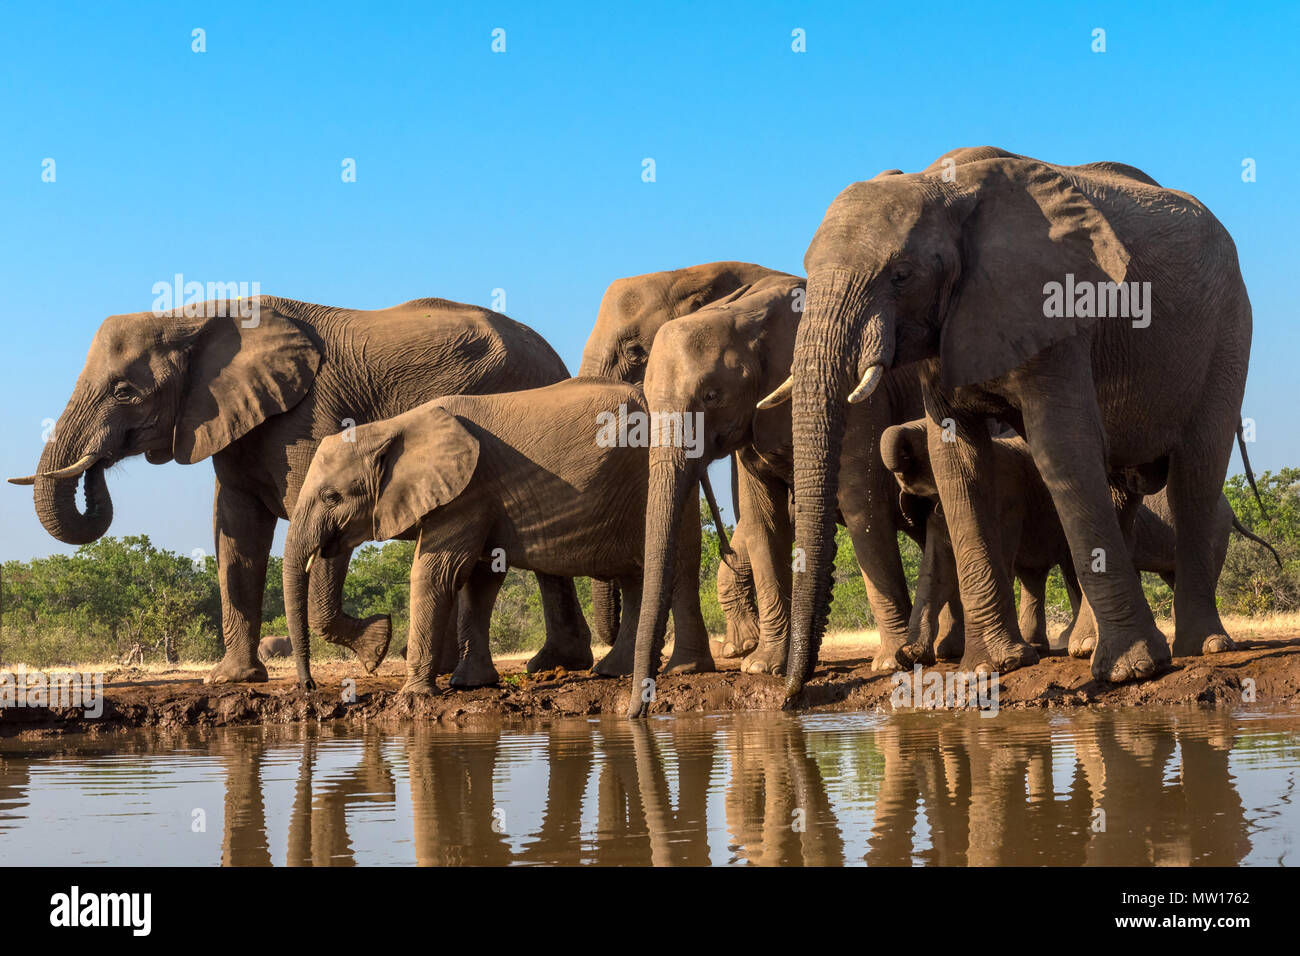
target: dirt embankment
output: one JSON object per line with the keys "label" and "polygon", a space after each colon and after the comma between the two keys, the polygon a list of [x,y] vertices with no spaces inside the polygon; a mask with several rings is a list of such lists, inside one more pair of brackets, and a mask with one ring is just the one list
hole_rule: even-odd
{"label": "dirt embankment", "polygon": [[[412,720],[467,722],[625,713],[631,681],[596,678],[587,672],[522,674],[522,661],[500,663],[502,685],[470,691],[449,691],[445,677],[438,682],[444,692],[434,699],[399,695],[404,664],[386,663],[376,675],[365,675],[357,664],[321,663],[313,669],[320,688],[312,693],[298,692],[287,667],[273,668],[273,679],[265,684],[208,688],[197,672],[113,680],[105,684],[102,716],[91,720],[76,708],[25,707],[0,709],[0,737],[96,733],[143,727],[168,728],[334,720],[386,722]],[[1058,653],[1035,666],[1000,677],[998,705],[1003,708],[1160,705],[1173,704],[1232,707],[1245,703],[1273,706],[1300,705],[1300,638],[1241,641],[1243,649],[1215,656],[1176,659],[1174,670],[1152,681],[1118,686],[1093,681],[1087,663]],[[717,673],[660,678],[651,713],[776,710],[786,705],[781,679],[739,673],[736,661],[721,661]],[[799,710],[836,711],[889,709],[896,680],[872,671],[863,644],[843,643],[827,647],[817,674],[793,704]],[[355,680],[355,699],[345,699],[344,680]],[[938,665],[938,673],[955,673],[955,665]]]}

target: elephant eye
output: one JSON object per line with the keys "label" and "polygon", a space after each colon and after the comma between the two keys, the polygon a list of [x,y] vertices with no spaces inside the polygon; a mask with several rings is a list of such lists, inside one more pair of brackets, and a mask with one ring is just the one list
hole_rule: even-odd
{"label": "elephant eye", "polygon": [[337,491],[331,490],[322,490],[320,494],[321,499],[327,504],[332,506],[337,505],[342,501],[342,497]]}
{"label": "elephant eye", "polygon": [[113,388],[113,395],[116,400],[120,402],[130,402],[136,397],[136,390],[127,381],[118,381]]}
{"label": "elephant eye", "polygon": [[910,271],[902,268],[894,269],[891,279],[891,283],[896,287],[900,286],[907,282],[911,275]]}
{"label": "elephant eye", "polygon": [[635,341],[629,340],[623,343],[622,350],[625,358],[630,362],[634,364],[641,364],[645,362],[647,357],[647,353],[643,346]]}
{"label": "elephant eye", "polygon": [[703,401],[706,406],[711,406],[716,405],[720,397],[720,392],[715,388],[710,388],[703,394]]}

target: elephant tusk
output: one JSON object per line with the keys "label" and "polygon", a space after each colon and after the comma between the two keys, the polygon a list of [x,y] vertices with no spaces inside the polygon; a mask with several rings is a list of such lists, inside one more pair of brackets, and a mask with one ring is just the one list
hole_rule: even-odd
{"label": "elephant tusk", "polygon": [[851,404],[858,403],[870,396],[881,380],[884,370],[883,365],[877,364],[870,367],[858,385],[848,397],[847,401]]}
{"label": "elephant tusk", "polygon": [[55,471],[43,473],[42,477],[57,479],[76,477],[82,474],[100,459],[97,454],[87,454],[73,464]]}
{"label": "elephant tusk", "polygon": [[30,475],[32,476],[18,477],[12,477],[7,479],[8,482],[15,485],[34,485],[37,479],[37,475]]}
{"label": "elephant tusk", "polygon": [[756,405],[758,409],[763,410],[775,407],[790,399],[793,387],[793,376],[791,375],[779,386]]}
{"label": "elephant tusk", "polygon": [[316,556],[317,552],[313,551],[308,557],[304,566],[304,573],[309,575],[311,567]]}

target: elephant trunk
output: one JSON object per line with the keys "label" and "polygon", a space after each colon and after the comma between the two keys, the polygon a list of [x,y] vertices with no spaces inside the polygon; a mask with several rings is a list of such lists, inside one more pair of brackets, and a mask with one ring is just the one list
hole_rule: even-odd
{"label": "elephant trunk", "polygon": [[834,566],[839,462],[846,424],[846,396],[855,401],[865,399],[894,358],[893,316],[869,308],[868,276],[847,270],[821,270],[808,277],[805,315],[798,329],[793,367],[792,402],[797,562],[793,594],[791,641],[787,669],[786,696],[795,697],[811,675],[827,621]]}
{"label": "elephant trunk", "polygon": [[635,646],[633,679],[628,714],[632,718],[643,716],[653,695],[653,680],[657,671],[675,578],[676,541],[690,493],[696,486],[699,476],[682,449],[658,446],[650,449],[642,598]]}
{"label": "elephant trunk", "polygon": [[307,690],[313,686],[310,670],[308,603],[310,562],[318,554],[319,537],[306,532],[307,522],[295,521],[290,524],[285,546],[283,565],[283,594],[288,627],[299,685]]}
{"label": "elephant trunk", "polygon": [[[112,500],[107,488],[103,462],[96,460],[82,471],[62,477],[46,477],[49,472],[67,471],[85,459],[80,447],[59,436],[59,440],[48,442],[43,450],[34,483],[34,500],[38,517],[46,531],[61,542],[77,545],[87,544],[103,536],[111,525],[113,514]],[[78,484],[84,479],[86,506],[84,513],[77,508],[76,495]],[[66,455],[57,454],[60,449],[70,449]]]}

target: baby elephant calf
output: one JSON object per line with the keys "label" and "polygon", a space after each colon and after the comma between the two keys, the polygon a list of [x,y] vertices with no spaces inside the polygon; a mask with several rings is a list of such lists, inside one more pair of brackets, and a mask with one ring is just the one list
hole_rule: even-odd
{"label": "baby elephant calf", "polygon": [[[644,441],[626,440],[607,424],[645,411],[639,388],[596,379],[574,379],[538,389],[495,395],[442,397],[395,417],[324,439],[315,455],[298,499],[285,548],[285,600],[300,684],[311,687],[307,653],[306,573],[313,557],[338,555],[368,540],[382,540],[418,530],[418,541],[412,569],[406,693],[434,693],[434,639],[447,628],[455,594],[466,587],[459,611],[463,644],[452,687],[485,686],[498,680],[487,643],[490,614],[508,566],[564,577],[586,576],[617,582],[623,594],[622,622],[610,657],[627,657],[635,642],[641,592],[648,454]],[[690,561],[678,560],[677,568],[693,567]]]}
{"label": "baby elephant calf", "polygon": [[[1055,507],[1023,439],[1014,436],[994,438],[993,474],[988,475],[996,490],[1004,569],[1021,580],[1019,623],[1022,638],[1043,653],[1048,647],[1045,601],[1046,582],[1052,567],[1059,565],[1075,617],[1067,629],[1070,655],[1089,658],[1096,641],[1095,621],[1080,592],[1069,549]],[[880,441],[883,463],[893,471],[901,489],[900,507],[913,521],[925,524],[925,547],[907,643],[897,654],[900,667],[956,656],[935,643],[940,610],[955,599],[958,593],[956,563],[946,522],[938,505],[938,493],[931,465],[924,419],[886,429]],[[1172,514],[1164,491],[1148,496],[1135,514],[1133,536],[1135,569],[1156,573],[1174,587],[1175,543]],[[1212,538],[1216,581],[1226,553],[1229,534],[1233,529],[1269,549],[1281,565],[1273,547],[1241,526],[1225,496],[1219,498]]]}

